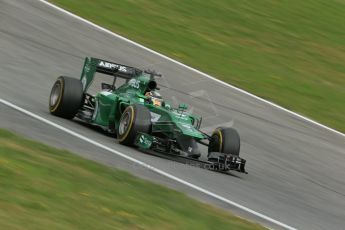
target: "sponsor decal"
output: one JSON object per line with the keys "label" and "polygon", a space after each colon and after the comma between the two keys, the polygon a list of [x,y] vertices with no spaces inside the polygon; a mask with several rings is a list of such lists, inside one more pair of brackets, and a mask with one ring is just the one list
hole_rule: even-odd
{"label": "sponsor decal", "polygon": [[185,120],[189,120],[188,116],[187,115],[183,113],[178,111],[174,111],[173,113],[178,116],[175,116],[179,119]]}
{"label": "sponsor decal", "polygon": [[160,119],[161,115],[158,114],[153,112],[150,112],[151,116],[151,122],[156,122]]}
{"label": "sponsor decal", "polygon": [[152,145],[152,140],[151,142],[150,138],[146,137],[145,135],[141,135],[139,138],[139,143],[143,145],[145,145],[141,147],[148,148]]}
{"label": "sponsor decal", "polygon": [[83,87],[83,91],[85,91],[87,80],[86,76],[84,75],[81,81]]}
{"label": "sponsor decal", "polygon": [[113,69],[117,69],[121,72],[127,73],[125,72],[127,72],[127,68],[124,66],[123,66],[116,64],[103,61],[99,61],[101,62],[97,65],[104,68]]}
{"label": "sponsor decal", "polygon": [[127,83],[132,87],[138,89],[140,86],[140,81],[136,79],[132,79]]}
{"label": "sponsor decal", "polygon": [[182,126],[190,131],[193,131],[194,129],[194,127],[188,124],[181,124]]}
{"label": "sponsor decal", "polygon": [[91,69],[91,58],[87,57],[89,58],[86,58],[85,67],[84,65],[83,75],[81,80],[83,88],[83,90],[84,92],[86,87],[87,81],[87,75]]}

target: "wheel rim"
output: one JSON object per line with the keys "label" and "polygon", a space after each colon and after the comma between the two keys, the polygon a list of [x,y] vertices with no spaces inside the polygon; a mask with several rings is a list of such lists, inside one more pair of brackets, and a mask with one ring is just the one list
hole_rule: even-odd
{"label": "wheel rim", "polygon": [[119,135],[121,135],[125,134],[129,126],[130,120],[130,116],[129,112],[126,112],[123,116],[120,122],[119,129]]}
{"label": "wheel rim", "polygon": [[59,84],[55,84],[52,90],[50,98],[50,104],[51,106],[55,106],[58,101],[60,95],[61,89],[61,85]]}

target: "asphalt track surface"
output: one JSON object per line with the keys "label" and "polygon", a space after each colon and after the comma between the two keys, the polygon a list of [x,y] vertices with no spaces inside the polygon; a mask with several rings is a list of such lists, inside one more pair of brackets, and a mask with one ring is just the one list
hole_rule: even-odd
{"label": "asphalt track surface", "polygon": [[[345,229],[345,137],[320,127],[305,120],[221,84],[134,45],[108,34],[58,11],[38,1],[0,0],[0,97],[18,106],[100,143],[216,194],[290,226],[300,229]],[[61,119],[48,114],[48,99],[51,87],[59,74],[79,78],[84,56],[94,56],[137,67],[156,69],[165,75],[159,82],[169,88],[162,87],[162,92],[168,101],[189,103],[194,112],[203,116],[203,130],[210,131],[217,126],[230,125],[237,129],[241,136],[241,156],[247,160],[248,175],[236,173],[225,175],[181,164],[144,154],[132,149],[120,145],[111,137],[99,131],[72,121]],[[249,213],[220,201],[138,165],[39,121],[0,103],[0,127],[10,129],[33,139],[61,148],[69,149],[79,155],[118,168],[131,172],[143,178],[174,188],[200,200],[230,210],[236,214],[264,224],[266,226],[277,229],[281,227]]]}

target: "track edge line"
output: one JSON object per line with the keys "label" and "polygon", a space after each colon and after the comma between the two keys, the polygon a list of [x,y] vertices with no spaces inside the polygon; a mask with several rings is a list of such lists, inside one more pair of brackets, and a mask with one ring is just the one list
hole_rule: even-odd
{"label": "track edge line", "polygon": [[16,105],[4,99],[0,98],[0,103],[7,106],[28,116],[35,119],[45,123],[51,126],[69,134],[82,140],[114,154],[123,158],[129,161],[133,162],[158,174],[166,177],[177,182],[189,187],[209,196],[233,206],[271,223],[275,224],[281,227],[291,230],[297,230],[297,229],[281,222],[258,212],[237,203],[210,191],[182,179],[150,165],[146,163],[129,156],[91,139],[63,126],[53,122],[47,119],[27,110]]}
{"label": "track edge line", "polygon": [[215,81],[223,85],[233,89],[237,91],[274,107],[281,110],[293,115],[306,121],[310,123],[318,126],[341,136],[345,137],[345,133],[343,133],[337,130],[322,124],[314,120],[292,111],[272,102],[262,98],[242,89],[220,80],[212,76],[198,70],[174,59],[160,53],[142,45],[127,38],[115,33],[86,19],[79,16],[68,11],[45,0],[37,0],[53,8],[74,18],[79,20],[100,30],[106,33],[118,38],[131,44],[141,48],[147,51],[181,66],[201,75],[207,78]]}

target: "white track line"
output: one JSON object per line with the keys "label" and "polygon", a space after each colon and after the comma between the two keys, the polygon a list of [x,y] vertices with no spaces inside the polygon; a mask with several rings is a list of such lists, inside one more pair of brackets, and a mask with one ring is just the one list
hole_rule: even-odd
{"label": "white track line", "polygon": [[345,137],[345,134],[329,127],[319,123],[311,119],[289,110],[278,105],[272,102],[266,100],[257,96],[246,91],[224,82],[198,70],[182,63],[169,57],[155,51],[135,42],[113,32],[100,26],[85,19],[72,13],[44,0],[37,0],[53,8],[74,18],[79,20],[100,30],[117,38],[127,42],[131,44],[141,48],[158,56],[181,66],[199,74],[205,77],[215,81],[223,85],[231,88],[237,91],[256,99],[260,101],[268,104],[278,109],[282,110],[286,112],[302,119],[313,124],[340,135]]}
{"label": "white track line", "polygon": [[119,156],[157,173],[168,178],[185,185],[210,196],[247,212],[271,223],[273,223],[281,227],[291,230],[296,230],[296,228],[290,226],[269,217],[265,215],[243,206],[233,201],[227,199],[221,196],[207,190],[184,180],[179,178],[159,169],[152,166],[136,159],[118,151],[104,145],[91,139],[69,129],[62,126],[42,117],[20,107],[4,99],[0,98],[0,103],[12,108],[40,121],[52,126],[71,135],[87,142],[100,148]]}

